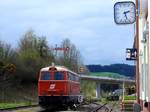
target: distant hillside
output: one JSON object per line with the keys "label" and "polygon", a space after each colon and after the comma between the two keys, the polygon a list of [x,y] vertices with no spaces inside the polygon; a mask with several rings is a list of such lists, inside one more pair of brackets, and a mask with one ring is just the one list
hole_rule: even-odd
{"label": "distant hillside", "polygon": [[123,64],[113,64],[109,65],[103,65],[105,66],[99,65],[87,65],[87,69],[88,68],[90,72],[110,72],[117,73],[121,75],[123,75],[129,77],[134,77],[135,73],[135,66],[131,65]]}
{"label": "distant hillside", "polygon": [[107,72],[92,72],[88,75],[97,76],[103,77],[116,78],[122,78],[125,77],[117,73]]}

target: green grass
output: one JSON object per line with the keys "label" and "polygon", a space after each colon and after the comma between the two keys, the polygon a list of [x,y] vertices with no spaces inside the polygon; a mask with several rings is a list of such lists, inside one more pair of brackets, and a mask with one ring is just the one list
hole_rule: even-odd
{"label": "green grass", "polygon": [[130,96],[126,95],[125,97],[124,95],[124,100],[136,100],[136,96],[134,95],[135,96]]}
{"label": "green grass", "polygon": [[32,105],[32,103],[30,102],[23,102],[21,103],[0,103],[0,109],[13,108],[13,107],[26,106]]}
{"label": "green grass", "polygon": [[103,77],[116,78],[122,78],[125,77],[117,73],[107,72],[92,72],[88,75],[95,76]]}

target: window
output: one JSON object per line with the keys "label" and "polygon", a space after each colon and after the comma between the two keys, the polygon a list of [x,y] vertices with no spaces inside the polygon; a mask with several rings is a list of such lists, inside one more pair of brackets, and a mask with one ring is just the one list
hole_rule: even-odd
{"label": "window", "polygon": [[74,75],[71,73],[69,73],[69,79],[72,81],[74,81]]}
{"label": "window", "polygon": [[69,73],[69,80],[74,81],[79,81],[79,77],[73,74],[74,73]]}
{"label": "window", "polygon": [[79,77],[77,76],[76,76],[76,81],[80,82],[79,81]]}
{"label": "window", "polygon": [[68,73],[69,80],[72,80],[72,76],[71,73]]}
{"label": "window", "polygon": [[41,75],[41,80],[50,80],[51,79],[51,75],[50,72],[42,72]]}
{"label": "window", "polygon": [[64,80],[64,73],[62,72],[55,72],[54,76],[54,80]]}

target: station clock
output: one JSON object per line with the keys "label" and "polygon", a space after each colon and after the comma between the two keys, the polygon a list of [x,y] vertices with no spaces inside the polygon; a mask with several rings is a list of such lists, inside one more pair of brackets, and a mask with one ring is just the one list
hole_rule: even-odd
{"label": "station clock", "polygon": [[131,24],[135,22],[136,18],[136,8],[134,2],[130,1],[126,1],[122,2],[119,2],[115,3],[114,8],[114,20],[116,24]]}

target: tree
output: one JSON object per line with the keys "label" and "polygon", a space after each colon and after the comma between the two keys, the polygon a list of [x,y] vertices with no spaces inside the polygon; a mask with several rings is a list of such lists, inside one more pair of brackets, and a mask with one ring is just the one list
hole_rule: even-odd
{"label": "tree", "polygon": [[[53,53],[49,51],[49,47],[47,42],[46,37],[42,36],[41,37],[36,35],[33,31],[34,30],[30,30],[26,32],[20,40],[19,44],[18,57],[17,63],[16,63],[19,68],[18,68],[16,76],[20,78],[18,79],[21,79],[21,82],[29,82],[36,81],[37,79],[37,73],[40,69],[41,68],[50,64],[54,59]],[[21,76],[20,74],[21,72]]]}
{"label": "tree", "polygon": [[73,45],[69,39],[64,39],[61,44],[61,47],[64,48],[68,48],[67,52],[65,49],[62,53],[59,53],[59,58],[58,56],[59,60],[58,58],[59,61],[59,64],[63,65],[67,67],[76,72],[78,72],[79,67],[82,63],[81,60],[81,56],[79,51],[74,44]]}
{"label": "tree", "polygon": [[28,30],[23,36],[20,40],[19,45],[19,50],[22,51],[26,50],[27,49],[33,49],[37,48],[38,42],[37,44],[37,40],[38,36],[34,34],[34,31],[32,30]]}
{"label": "tree", "polygon": [[4,61],[7,62],[12,61],[16,54],[14,50],[12,49],[10,44],[7,44],[1,41],[0,42],[0,61]]}
{"label": "tree", "polygon": [[55,58],[53,56],[53,52],[49,50],[48,41],[47,43],[46,37],[42,36],[41,37],[36,35],[33,30],[30,30],[26,32],[20,40],[19,45],[19,52],[21,52],[29,49],[34,50],[35,50],[39,53],[42,58],[48,58],[46,57],[50,58],[51,55],[51,58]]}
{"label": "tree", "polygon": [[10,78],[9,77],[13,74],[11,73],[14,72],[16,68],[14,64],[12,64],[15,57],[15,52],[14,51],[9,44],[3,43],[5,42],[0,41],[0,80],[1,82],[6,80]]}
{"label": "tree", "polygon": [[5,89],[8,87],[13,83],[11,83],[15,70],[16,70],[16,66],[13,64],[12,64],[15,57],[15,53],[14,51],[9,44],[3,43],[5,42],[0,41],[0,88],[1,94],[0,99],[4,99],[4,98],[6,91]]}

